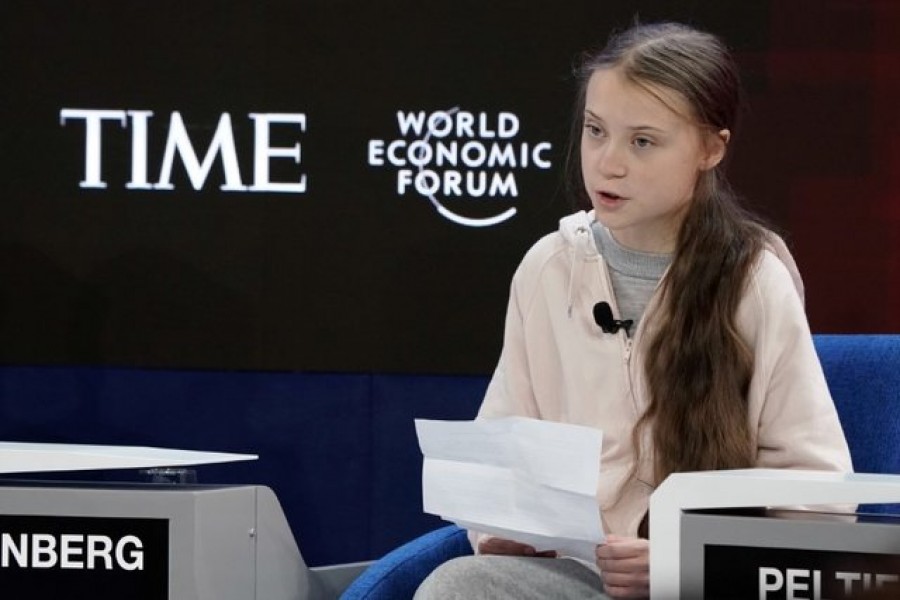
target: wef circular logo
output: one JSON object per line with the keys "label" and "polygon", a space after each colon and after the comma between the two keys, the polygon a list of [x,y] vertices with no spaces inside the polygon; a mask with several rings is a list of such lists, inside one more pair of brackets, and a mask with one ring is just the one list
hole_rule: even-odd
{"label": "wef circular logo", "polygon": [[[455,107],[448,110],[434,111],[396,111],[398,135],[394,140],[374,139],[368,141],[368,165],[374,167],[396,167],[396,192],[399,197],[414,194],[429,200],[440,216],[459,225],[470,227],[488,227],[507,221],[517,213],[515,202],[519,195],[518,173],[528,169],[547,170],[552,166],[548,156],[553,146],[547,140],[535,143],[520,140],[520,120],[515,113],[503,111],[492,114],[486,112],[474,113]],[[487,216],[465,216],[465,205],[478,202],[479,212],[488,212]]]}

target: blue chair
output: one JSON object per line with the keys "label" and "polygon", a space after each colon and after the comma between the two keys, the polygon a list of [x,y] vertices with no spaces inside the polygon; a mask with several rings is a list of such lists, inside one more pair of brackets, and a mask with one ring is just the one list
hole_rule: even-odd
{"label": "blue chair", "polygon": [[865,473],[900,473],[900,335],[861,335],[814,335],[814,342],[851,451],[855,471]]}
{"label": "blue chair", "polygon": [[[814,341],[849,444],[856,472],[900,473],[900,335],[850,334],[814,335]],[[449,525],[421,536],[395,549],[371,565],[342,595],[342,600],[404,600],[412,597],[419,584],[436,567],[449,559],[473,553],[464,531],[454,525]],[[895,512],[897,505],[861,506],[865,512]]]}
{"label": "blue chair", "polygon": [[472,554],[472,549],[464,530],[455,525],[449,525],[423,535],[395,549],[374,563],[354,581],[341,597],[342,600],[351,600],[402,599],[411,598],[420,584],[431,571],[441,564],[455,557]]}

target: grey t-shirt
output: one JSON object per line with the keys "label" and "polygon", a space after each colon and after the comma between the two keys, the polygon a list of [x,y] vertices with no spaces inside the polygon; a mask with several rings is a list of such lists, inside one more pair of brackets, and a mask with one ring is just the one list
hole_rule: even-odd
{"label": "grey t-shirt", "polygon": [[621,314],[613,316],[622,320],[630,319],[635,323],[627,332],[629,336],[636,330],[643,313],[659,282],[672,260],[673,255],[641,252],[629,249],[616,242],[609,231],[597,221],[593,221],[592,230],[598,250],[607,263],[616,303]]}

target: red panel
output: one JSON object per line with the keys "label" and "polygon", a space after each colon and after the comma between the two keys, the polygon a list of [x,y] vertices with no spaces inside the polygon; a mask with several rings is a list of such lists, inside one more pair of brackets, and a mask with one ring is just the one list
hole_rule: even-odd
{"label": "red panel", "polygon": [[813,331],[848,332],[900,331],[900,95],[900,2],[851,2],[836,0],[827,2],[777,2],[772,4],[771,41],[765,61],[750,56],[745,64],[764,65],[765,88],[751,97],[752,117],[765,133],[752,139],[774,146],[766,152],[773,161],[764,168],[780,171],[752,173],[754,177],[768,177],[769,214],[781,215],[807,284],[808,311]]}

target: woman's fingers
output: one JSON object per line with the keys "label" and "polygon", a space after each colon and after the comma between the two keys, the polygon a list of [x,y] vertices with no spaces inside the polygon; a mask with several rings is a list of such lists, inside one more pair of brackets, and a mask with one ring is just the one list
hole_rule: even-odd
{"label": "woman's fingers", "polygon": [[604,583],[604,590],[611,598],[646,598],[649,594],[649,544],[647,540],[638,538],[631,538],[609,535],[605,544],[598,546],[596,552],[597,564],[601,572]]}
{"label": "woman's fingers", "polygon": [[537,552],[533,546],[506,539],[494,537],[483,539],[479,544],[479,554],[509,555],[518,556],[555,557],[556,551],[547,551]]}

